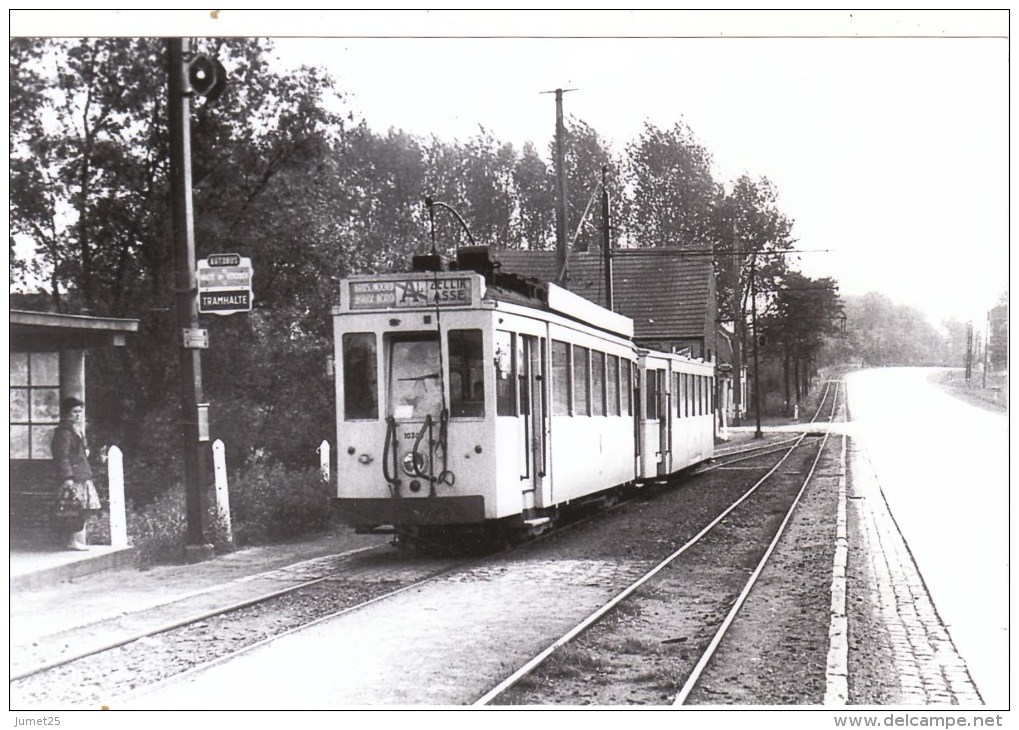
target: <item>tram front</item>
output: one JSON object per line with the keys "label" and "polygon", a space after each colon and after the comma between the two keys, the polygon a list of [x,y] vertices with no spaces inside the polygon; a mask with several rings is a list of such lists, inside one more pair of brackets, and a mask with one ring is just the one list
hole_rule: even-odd
{"label": "tram front", "polygon": [[337,491],[334,503],[340,519],[363,532],[403,531],[426,525],[480,524],[485,518],[485,460],[495,437],[486,418],[486,393],[491,392],[485,367],[485,325],[491,321],[491,312],[481,308],[485,280],[474,272],[425,272],[415,274],[356,277],[342,281],[341,305],[334,309],[337,415]]}

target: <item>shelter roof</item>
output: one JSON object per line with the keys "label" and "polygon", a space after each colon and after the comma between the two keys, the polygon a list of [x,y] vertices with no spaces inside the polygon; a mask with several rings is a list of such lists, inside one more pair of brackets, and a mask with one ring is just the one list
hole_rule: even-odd
{"label": "shelter roof", "polygon": [[9,310],[10,346],[11,350],[66,349],[112,346],[122,346],[125,342],[125,334],[138,331],[139,321],[134,319],[99,317],[19,310]]}

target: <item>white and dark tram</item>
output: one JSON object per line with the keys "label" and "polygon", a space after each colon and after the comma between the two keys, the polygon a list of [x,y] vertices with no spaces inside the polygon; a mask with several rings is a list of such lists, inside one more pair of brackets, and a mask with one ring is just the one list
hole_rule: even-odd
{"label": "white and dark tram", "polygon": [[350,277],[341,281],[341,304],[333,309],[337,410],[337,491],[334,505],[341,520],[363,532],[393,532],[410,535],[458,526],[536,529],[553,523],[562,507],[614,494],[615,489],[660,479],[712,457],[714,442],[713,365],[702,361],[635,347],[632,321],[557,286],[501,273],[489,261],[486,248],[463,249],[447,271],[435,256],[416,257],[412,273]]}

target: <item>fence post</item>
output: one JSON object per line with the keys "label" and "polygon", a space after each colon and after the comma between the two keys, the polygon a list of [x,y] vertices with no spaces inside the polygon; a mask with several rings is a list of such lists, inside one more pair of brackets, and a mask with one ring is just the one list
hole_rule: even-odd
{"label": "fence post", "polygon": [[118,548],[124,548],[128,546],[123,464],[123,455],[118,446],[114,445],[109,448],[107,455],[109,500],[110,538],[111,547]]}
{"label": "fence post", "polygon": [[233,544],[232,525],[230,509],[225,457],[225,446],[222,440],[218,439],[212,444],[214,467],[215,488],[218,513],[224,524],[226,540],[231,545]]}
{"label": "fence post", "polygon": [[320,456],[320,474],[323,481],[328,482],[330,479],[330,457],[331,447],[327,440],[323,440],[321,445],[316,449]]}

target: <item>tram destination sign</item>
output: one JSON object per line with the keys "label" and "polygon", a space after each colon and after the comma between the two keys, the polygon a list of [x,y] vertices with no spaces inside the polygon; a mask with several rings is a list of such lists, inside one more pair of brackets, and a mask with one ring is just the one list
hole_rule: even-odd
{"label": "tram destination sign", "polygon": [[225,315],[250,311],[253,303],[252,281],[253,273],[250,259],[236,254],[212,254],[208,258],[197,261],[197,276],[199,313]]}
{"label": "tram destination sign", "polygon": [[407,279],[389,279],[370,281],[349,281],[349,309],[354,310],[383,309],[404,309],[426,307],[443,307],[466,306],[471,305],[474,282],[472,273],[462,276]]}

